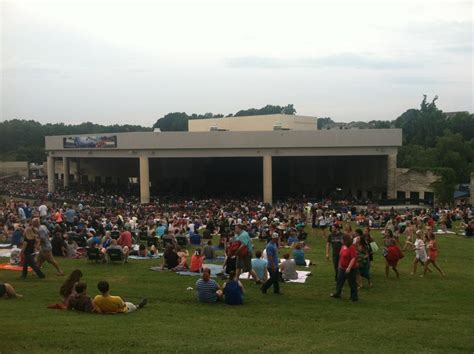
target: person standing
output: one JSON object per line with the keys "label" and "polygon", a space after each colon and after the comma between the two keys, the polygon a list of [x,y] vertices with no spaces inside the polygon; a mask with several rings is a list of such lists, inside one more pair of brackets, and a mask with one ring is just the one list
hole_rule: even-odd
{"label": "person standing", "polygon": [[266,251],[267,256],[269,277],[267,281],[263,285],[261,289],[262,293],[266,294],[268,289],[273,285],[274,293],[277,294],[281,294],[279,286],[279,270],[278,266],[279,264],[278,251],[278,247],[277,242],[278,244],[279,237],[278,233],[273,233],[271,241],[267,244]]}
{"label": "person standing", "polygon": [[357,251],[351,237],[348,235],[344,235],[343,240],[344,244],[341,249],[340,253],[339,262],[337,281],[336,288],[336,292],[330,295],[331,297],[336,298],[340,298],[344,284],[347,278],[349,284],[351,293],[350,298],[352,302],[358,302],[357,275],[357,270],[358,266],[357,261]]}
{"label": "person standing", "polygon": [[[236,252],[237,256],[236,265],[236,277],[238,280],[241,273],[249,272],[258,285],[262,282],[257,276],[255,272],[252,268],[251,262],[253,253],[253,246],[248,232],[244,230],[242,224],[235,225],[235,232],[236,236],[235,241],[240,241],[240,246]],[[239,252],[245,247],[247,247],[247,251],[246,255],[239,256]]]}
{"label": "person standing", "polygon": [[43,279],[45,276],[41,269],[36,265],[34,255],[36,249],[37,241],[38,243],[37,236],[37,231],[32,227],[28,227],[25,232],[25,239],[23,244],[22,251],[24,255],[24,259],[22,273],[22,279],[26,279],[28,272],[28,266],[30,266],[35,272],[39,278]]}
{"label": "person standing", "polygon": [[332,247],[332,258],[335,274],[335,281],[337,281],[339,261],[339,257],[340,251],[342,247],[343,241],[343,235],[338,226],[332,226],[330,234],[328,236],[326,246],[326,258],[329,262],[329,252]]}
{"label": "person standing", "polygon": [[52,253],[52,245],[49,238],[50,233],[45,225],[40,225],[39,218],[32,219],[32,227],[37,228],[38,235],[40,242],[40,250],[37,257],[37,262],[39,269],[46,260],[49,263],[54,266],[57,271],[57,275],[63,276],[65,274],[60,268],[58,264],[55,260]]}

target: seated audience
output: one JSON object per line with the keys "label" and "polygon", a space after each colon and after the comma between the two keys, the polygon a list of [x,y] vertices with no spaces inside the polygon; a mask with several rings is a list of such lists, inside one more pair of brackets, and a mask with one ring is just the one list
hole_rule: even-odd
{"label": "seated audience", "polygon": [[243,305],[243,301],[244,289],[242,284],[237,278],[236,280],[236,275],[235,271],[232,271],[229,276],[229,280],[224,284],[223,293],[225,299],[225,303],[229,305]]}
{"label": "seated audience", "polygon": [[255,254],[256,257],[251,260],[252,268],[255,272],[256,273],[259,280],[263,282],[267,280],[268,278],[268,273],[267,266],[268,262],[266,260],[262,259],[262,253],[259,249]]}
{"label": "seated audience", "polygon": [[219,285],[214,280],[210,278],[211,272],[209,268],[203,269],[202,278],[197,281],[195,286],[196,288],[198,300],[205,303],[214,303],[218,301],[222,296],[222,291]]}
{"label": "seated audience", "polygon": [[91,297],[86,294],[87,287],[86,283],[80,282],[75,284],[75,294],[71,295],[68,302],[67,307],[68,310],[73,310],[90,313],[94,311],[94,306]]}
{"label": "seated audience", "polygon": [[212,259],[216,258],[216,256],[214,248],[212,245],[212,240],[209,240],[203,250],[203,252],[206,260],[207,259]]}
{"label": "seated audience", "polygon": [[296,265],[294,260],[290,259],[290,255],[288,253],[283,256],[284,259],[280,265],[280,272],[281,270],[283,280],[287,281],[288,280],[293,280],[298,279],[298,274],[296,270]]}
{"label": "seated audience", "polygon": [[98,289],[101,294],[96,296],[93,301],[95,312],[103,314],[126,313],[135,311],[145,306],[148,300],[145,298],[137,305],[130,302],[125,302],[121,297],[117,296],[111,296],[109,292],[109,283],[106,281],[99,281],[98,285]]}
{"label": "seated audience", "polygon": [[12,285],[8,283],[0,283],[0,298],[21,298],[24,296],[23,295],[16,293],[16,292]]}
{"label": "seated audience", "polygon": [[191,258],[191,260],[189,270],[191,272],[201,272],[204,259],[204,257],[201,253],[201,249],[200,248],[196,249],[196,250]]}

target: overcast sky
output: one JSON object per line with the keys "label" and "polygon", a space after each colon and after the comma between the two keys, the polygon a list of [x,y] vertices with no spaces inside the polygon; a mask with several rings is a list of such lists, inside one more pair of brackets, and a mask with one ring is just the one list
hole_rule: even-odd
{"label": "overcast sky", "polygon": [[332,118],[337,121],[394,119],[409,108],[418,107],[423,95],[439,95],[438,107],[445,111],[473,110],[473,10],[471,1],[320,1],[276,0],[203,1],[199,0],[141,1],[41,1],[1,1],[1,120],[20,118],[49,122],[79,123],[87,120],[103,124],[126,123],[150,126],[160,117],[169,112],[206,113],[234,113],[238,110],[270,104],[294,104],[298,114]]}

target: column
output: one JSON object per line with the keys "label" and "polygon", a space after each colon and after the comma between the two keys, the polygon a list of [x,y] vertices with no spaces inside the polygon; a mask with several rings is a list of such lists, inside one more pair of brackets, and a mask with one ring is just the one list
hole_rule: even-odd
{"label": "column", "polygon": [[68,157],[64,157],[62,158],[63,162],[63,171],[64,177],[63,181],[64,187],[68,187],[69,185],[70,166],[70,162]]}
{"label": "column", "polygon": [[75,182],[78,184],[81,184],[82,180],[81,182],[80,164],[80,160],[78,157],[76,160],[76,178]]}
{"label": "column", "polygon": [[148,157],[142,156],[141,155],[139,159],[140,179],[140,202],[143,204],[149,203],[150,199],[149,180],[149,162]]}
{"label": "column", "polygon": [[55,174],[54,176],[55,170],[55,165],[54,159],[53,157],[48,155],[47,158],[47,168],[48,188],[48,192],[54,192],[55,188],[54,179],[55,181]]}
{"label": "column", "polygon": [[396,174],[397,158],[397,154],[389,154],[387,157],[387,198],[390,199],[395,199],[396,197]]}
{"label": "column", "polygon": [[264,155],[263,158],[263,199],[264,203],[272,204],[272,156],[270,155]]}

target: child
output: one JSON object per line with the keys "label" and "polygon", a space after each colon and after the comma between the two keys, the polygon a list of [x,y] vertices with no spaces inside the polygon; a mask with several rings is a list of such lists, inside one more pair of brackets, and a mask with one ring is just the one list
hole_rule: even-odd
{"label": "child", "polygon": [[428,247],[428,251],[429,257],[425,263],[424,272],[420,277],[424,276],[428,270],[428,268],[429,264],[433,264],[433,265],[439,272],[443,277],[445,275],[443,271],[441,269],[436,263],[436,262],[438,255],[438,247],[437,242],[436,242],[434,233],[430,233]]}
{"label": "child", "polygon": [[416,274],[417,266],[418,263],[420,263],[424,266],[427,259],[426,249],[425,248],[425,244],[423,240],[422,230],[417,230],[416,233],[416,239],[414,243],[414,244],[408,241],[412,245],[415,252],[415,257],[413,261],[413,269],[411,273],[412,275]]}
{"label": "child", "polygon": [[399,274],[397,269],[397,265],[399,260],[404,257],[401,251],[394,238],[390,238],[386,240],[386,248],[384,254],[385,259],[386,263],[385,268],[385,274],[388,279],[390,266],[392,268],[398,278],[399,278]]}
{"label": "child", "polygon": [[204,257],[201,253],[201,249],[200,248],[196,249],[196,250],[191,258],[190,266],[189,271],[192,272],[201,272],[202,270],[202,268]]}

